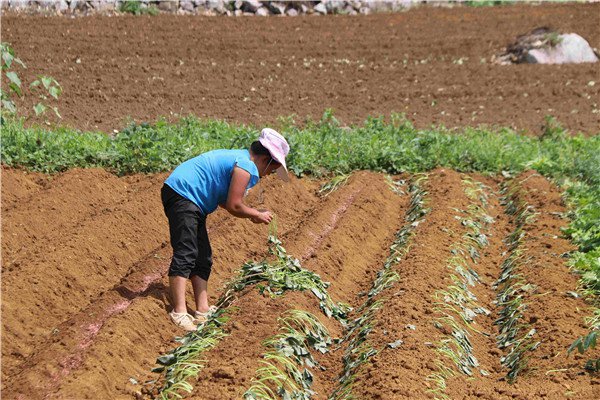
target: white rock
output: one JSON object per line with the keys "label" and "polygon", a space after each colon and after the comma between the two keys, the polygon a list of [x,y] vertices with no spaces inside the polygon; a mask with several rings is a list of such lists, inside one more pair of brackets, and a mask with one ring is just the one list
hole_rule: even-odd
{"label": "white rock", "polygon": [[208,10],[212,10],[218,13],[224,13],[225,9],[223,2],[223,0],[206,0],[206,7]]}
{"label": "white rock", "polygon": [[341,0],[325,0],[324,3],[328,12],[328,13],[332,14],[339,13],[343,9],[345,1]]}
{"label": "white rock", "polygon": [[69,7],[71,11],[75,11],[76,10],[81,11],[85,9],[85,1],[81,0],[71,0]]}
{"label": "white rock", "polygon": [[192,1],[190,0],[180,0],[179,4],[179,8],[184,11],[189,12],[193,12],[194,10],[194,5]]}
{"label": "white rock", "polygon": [[530,63],[549,64],[579,63],[592,62],[597,62],[598,58],[586,40],[577,34],[571,33],[571,34],[558,35],[559,41],[558,45],[542,48],[529,50],[525,58],[526,62]]}
{"label": "white rock", "polygon": [[287,15],[290,16],[296,16],[298,15],[298,11],[294,8],[289,8],[286,12]]}
{"label": "white rock", "polygon": [[371,12],[386,12],[391,11],[395,2],[392,0],[366,0],[362,3],[369,8]]}
{"label": "white rock", "polygon": [[177,1],[173,0],[163,0],[159,1],[157,6],[159,10],[170,12],[172,12],[177,11],[178,7]]}
{"label": "white rock", "polygon": [[356,15],[357,13],[357,11],[350,5],[346,5],[346,6],[342,11],[343,14],[352,15]]}
{"label": "white rock", "polygon": [[276,15],[284,15],[285,13],[286,5],[281,2],[273,1],[266,3],[266,5],[271,12],[272,13]]}
{"label": "white rock", "polygon": [[69,4],[67,4],[66,0],[60,0],[55,3],[55,9],[60,12],[61,12],[65,11],[69,9]]}
{"label": "white rock", "polygon": [[362,1],[358,0],[351,0],[353,1],[348,1],[346,2],[356,10],[358,11],[363,5]]}
{"label": "white rock", "polygon": [[327,14],[327,8],[325,4],[324,3],[320,3],[316,5],[315,4],[314,11],[320,14]]}
{"label": "white rock", "polygon": [[13,9],[22,9],[26,8],[30,5],[28,0],[9,0],[8,3],[9,3],[9,7]]}
{"label": "white rock", "polygon": [[255,15],[260,16],[268,16],[269,14],[269,12],[267,8],[265,7],[260,7],[260,8],[256,10]]}

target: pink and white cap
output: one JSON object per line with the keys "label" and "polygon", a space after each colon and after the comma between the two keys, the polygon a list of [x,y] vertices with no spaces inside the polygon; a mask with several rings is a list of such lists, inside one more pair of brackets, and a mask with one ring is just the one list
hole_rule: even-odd
{"label": "pink and white cap", "polygon": [[261,132],[258,140],[269,152],[274,160],[281,164],[281,167],[276,170],[278,175],[283,181],[289,182],[289,178],[285,158],[289,152],[289,145],[283,136],[276,131],[270,128],[264,128]]}

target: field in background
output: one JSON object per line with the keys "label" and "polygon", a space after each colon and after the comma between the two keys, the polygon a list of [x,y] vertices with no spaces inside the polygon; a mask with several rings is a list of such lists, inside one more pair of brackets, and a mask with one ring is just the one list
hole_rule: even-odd
{"label": "field in background", "polygon": [[160,115],[171,119],[188,114],[248,124],[275,124],[279,116],[295,115],[299,124],[308,116],[318,120],[325,109],[332,108],[344,125],[360,124],[368,117],[404,113],[419,129],[441,124],[449,128],[482,125],[496,125],[539,134],[546,115],[552,115],[570,131],[596,134],[600,125],[600,69],[595,65],[533,66],[529,65],[501,66],[492,64],[491,60],[519,35],[541,26],[550,26],[564,32],[575,32],[589,41],[591,46],[600,49],[599,4],[545,4],[541,7],[522,4],[498,7],[421,8],[390,15],[277,18],[210,18],[167,16],[148,17],[38,18],[2,16],[2,40],[11,43],[16,53],[28,67],[22,78],[31,83],[32,74],[42,71],[58,80],[64,89],[59,108],[66,124],[85,131],[98,129],[110,133],[127,125],[129,116],[137,122],[154,122]]}

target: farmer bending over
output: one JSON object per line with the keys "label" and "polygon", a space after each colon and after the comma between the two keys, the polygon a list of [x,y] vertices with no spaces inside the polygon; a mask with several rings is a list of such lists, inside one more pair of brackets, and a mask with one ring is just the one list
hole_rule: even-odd
{"label": "farmer bending over", "polygon": [[[215,309],[208,306],[207,283],[211,272],[212,254],[206,227],[206,216],[220,206],[236,217],[249,219],[254,223],[268,224],[273,217],[269,210],[258,210],[244,204],[243,198],[247,190],[257,184],[260,177],[268,175],[277,170],[282,180],[289,181],[285,159],[289,151],[289,145],[281,134],[270,128],[264,128],[261,133],[258,140],[252,143],[249,150],[215,150],[202,154],[183,163],[175,169],[165,182],[161,191],[161,196],[164,210],[169,222],[171,244],[173,249],[173,255],[168,274],[173,311],[169,315],[175,324],[189,331],[196,330],[197,324],[206,321],[207,315]],[[196,308],[193,316],[187,313],[185,297],[187,279],[191,279]]]}

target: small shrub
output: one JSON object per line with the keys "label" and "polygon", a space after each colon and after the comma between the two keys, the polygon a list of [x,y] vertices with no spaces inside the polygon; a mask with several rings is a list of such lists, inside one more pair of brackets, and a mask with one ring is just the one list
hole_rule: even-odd
{"label": "small shrub", "polygon": [[152,5],[144,6],[141,1],[137,0],[129,0],[123,2],[120,6],[118,10],[119,12],[132,14],[135,15],[149,15],[154,16],[159,13],[158,9]]}

